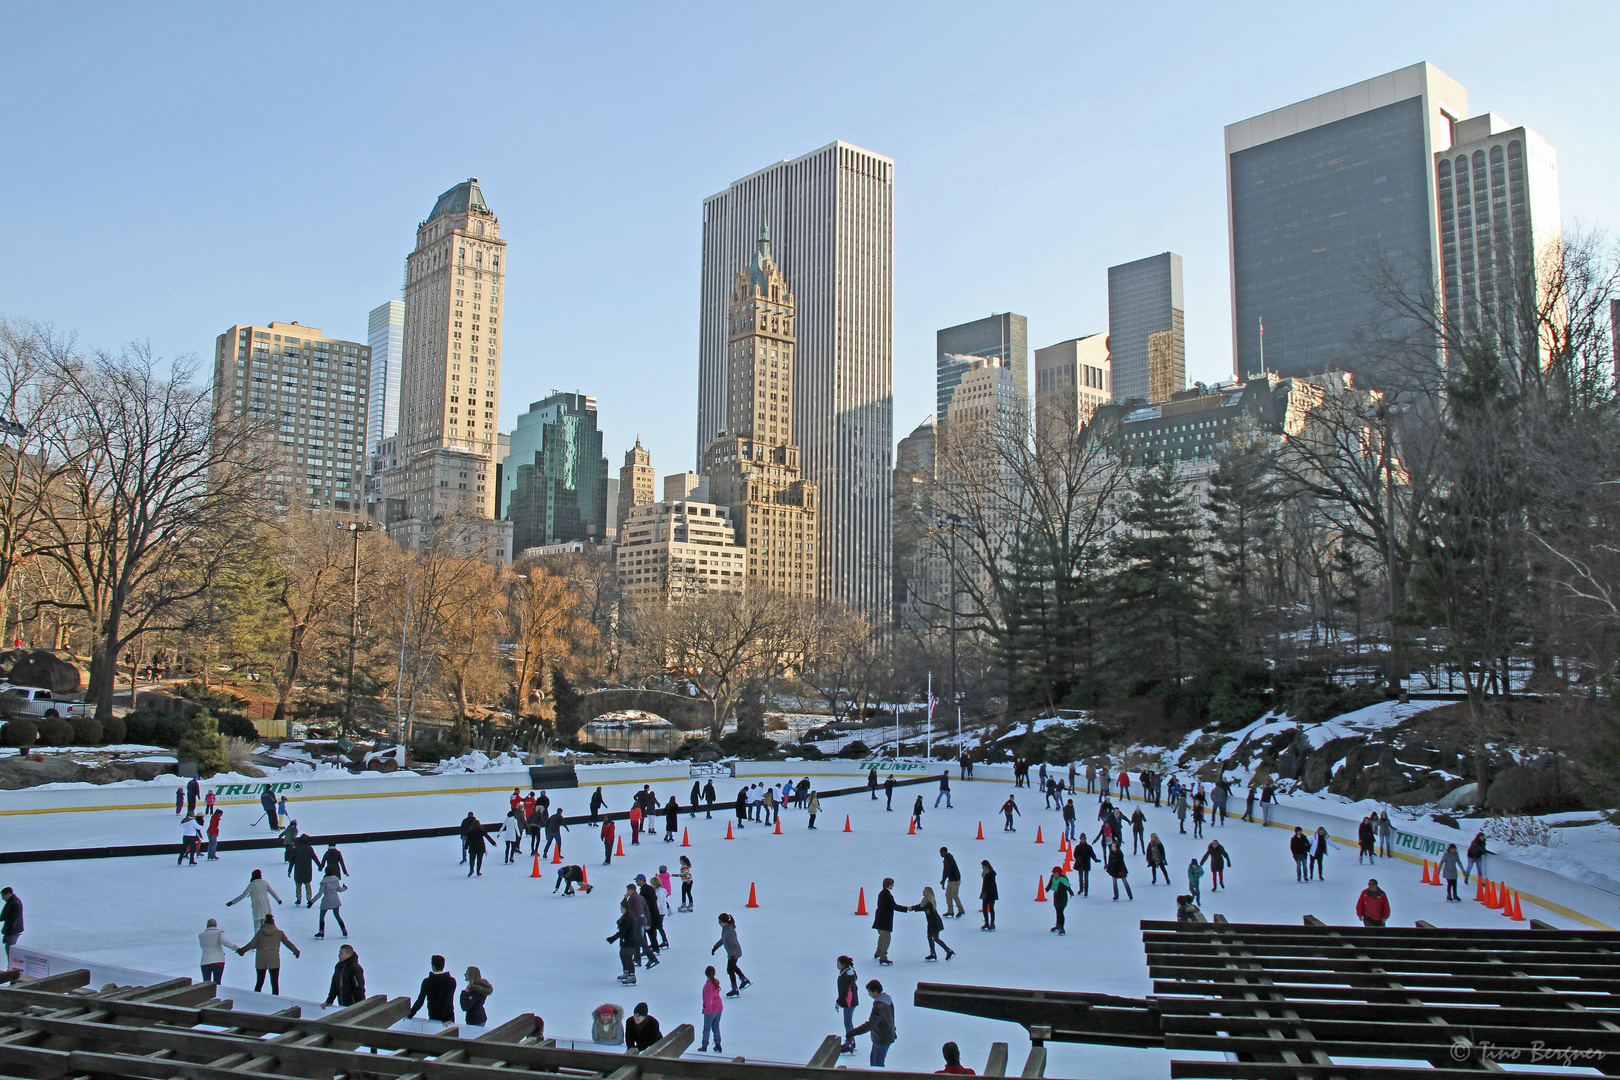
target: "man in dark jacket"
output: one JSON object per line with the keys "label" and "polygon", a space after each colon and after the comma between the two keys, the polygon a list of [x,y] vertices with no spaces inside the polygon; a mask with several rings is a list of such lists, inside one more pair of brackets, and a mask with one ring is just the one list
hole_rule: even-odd
{"label": "man in dark jacket", "polygon": [[487,848],[487,836],[483,825],[474,816],[468,815],[473,820],[465,827],[465,839],[469,869],[467,876],[481,875],[482,862]]}
{"label": "man in dark jacket", "polygon": [[307,906],[313,906],[314,901],[313,884],[313,874],[317,859],[312,840],[308,834],[302,834],[297,839],[292,850],[292,866],[295,885],[295,904],[305,898],[308,902]]}
{"label": "man in dark jacket", "polygon": [[647,916],[646,929],[649,951],[655,955],[658,949],[669,946],[664,929],[664,920],[658,900],[657,890],[644,875],[637,875],[637,889],[646,908]]}
{"label": "man in dark jacket", "polygon": [[335,843],[330,843],[322,858],[322,864],[323,876],[336,876],[340,878],[350,875],[341,851],[336,847]]}
{"label": "man in dark jacket", "polygon": [[1390,914],[1390,905],[1386,893],[1381,890],[1376,879],[1370,879],[1367,887],[1359,897],[1356,907],[1356,913],[1367,927],[1384,927]]}
{"label": "man in dark jacket", "polygon": [[1308,860],[1310,853],[1310,842],[1303,832],[1301,827],[1296,826],[1293,835],[1290,840],[1290,850],[1296,865],[1296,881],[1308,881]]}
{"label": "man in dark jacket", "polygon": [[12,889],[6,887],[0,890],[0,900],[4,900],[0,907],[0,935],[5,947],[7,963],[9,967],[11,949],[24,930],[23,905]]}
{"label": "man in dark jacket", "polygon": [[261,793],[260,802],[268,822],[269,828],[272,833],[280,832],[280,829],[274,796],[269,787],[265,786]]}
{"label": "man in dark jacket", "polygon": [[339,1006],[346,1007],[363,1001],[366,997],[364,973],[352,945],[344,944],[340,946],[339,957],[332,976],[328,995],[324,1003],[329,1008],[335,1001]]}
{"label": "man in dark jacket", "polygon": [[892,798],[895,785],[895,780],[893,774],[889,774],[885,779],[883,787],[885,793],[886,805],[885,809],[892,812]]}
{"label": "man in dark jacket", "polygon": [[564,822],[564,816],[559,806],[546,821],[546,835],[545,844],[541,854],[543,858],[550,857],[551,847],[555,844],[560,857],[561,842],[560,833],[567,828]]}
{"label": "man in dark jacket", "polygon": [[893,878],[884,878],[876,904],[873,927],[878,933],[876,950],[873,957],[882,965],[893,965],[887,954],[893,927],[895,910],[899,910],[892,895]]}
{"label": "man in dark jacket", "polygon": [[867,983],[867,989],[872,999],[872,1007],[868,1020],[852,1029],[851,1036],[870,1032],[872,1041],[868,1063],[874,1068],[883,1068],[888,1050],[897,1037],[893,1000],[883,991],[882,984],[874,978]]}
{"label": "man in dark jacket", "polygon": [[431,959],[432,972],[422,981],[419,994],[408,1014],[413,1018],[426,1001],[428,1020],[453,1024],[456,980],[444,970],[445,958],[435,954]]}
{"label": "man in dark jacket", "polygon": [[945,890],[946,911],[942,913],[944,917],[959,917],[965,914],[965,908],[960,901],[959,894],[961,875],[957,862],[947,848],[942,846],[939,850],[942,858],[942,873],[941,884]]}
{"label": "man in dark jacket", "polygon": [[462,843],[462,853],[460,863],[465,864],[468,860],[468,839],[471,832],[480,826],[478,820],[473,812],[469,811],[460,824],[460,835]]}
{"label": "man in dark jacket", "polygon": [[187,815],[193,815],[201,794],[199,777],[195,774],[187,782],[186,789]]}
{"label": "man in dark jacket", "polygon": [[870,794],[872,802],[878,799],[877,792],[878,782],[875,767],[869,769],[867,781],[867,788]]}

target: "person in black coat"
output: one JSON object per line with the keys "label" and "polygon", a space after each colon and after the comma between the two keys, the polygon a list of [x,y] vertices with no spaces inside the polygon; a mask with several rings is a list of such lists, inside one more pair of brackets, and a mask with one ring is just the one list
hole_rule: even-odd
{"label": "person in black coat", "polygon": [[444,970],[445,960],[443,956],[435,955],[431,957],[431,972],[422,982],[418,996],[407,1015],[414,1017],[425,1001],[429,1020],[454,1024],[454,1009],[456,980]]}
{"label": "person in black coat", "polygon": [[[560,807],[550,814],[545,823],[546,838],[541,857],[549,857],[553,843],[555,844],[560,857],[561,843],[560,833],[568,828],[565,823]],[[541,813],[537,810],[537,816]]]}
{"label": "person in black coat", "polygon": [[274,795],[267,785],[261,792],[260,800],[270,831],[275,833],[280,831],[279,823]]}
{"label": "person in black coat", "polygon": [[921,820],[925,809],[923,799],[920,795],[916,797],[912,811],[912,825],[918,829],[922,829],[922,824]]}
{"label": "person in black coat", "polygon": [[341,1008],[359,1003],[365,999],[366,995],[363,967],[359,963],[357,954],[350,944],[342,944],[339,951],[339,958],[334,968],[328,995],[324,1003],[329,1008],[335,1001]]}
{"label": "person in black coat", "polygon": [[470,966],[465,971],[466,984],[460,995],[460,1002],[467,1024],[471,1026],[483,1026],[487,1024],[487,1012],[483,1004],[493,992],[492,984],[482,976],[478,967]]}
{"label": "person in black coat", "polygon": [[599,823],[600,813],[605,804],[605,798],[599,785],[592,794],[589,805],[590,823],[593,827]]}
{"label": "person in black coat", "polygon": [[481,827],[474,813],[469,811],[460,824],[459,832],[462,843],[461,863],[465,865],[468,861],[468,838],[472,831]]}
{"label": "person in black coat", "polygon": [[1079,895],[1089,896],[1089,876],[1092,864],[1100,860],[1096,851],[1088,842],[1086,836],[1082,832],[1075,843],[1072,857],[1076,876],[1076,890]]}
{"label": "person in black coat", "polygon": [[877,945],[874,954],[880,965],[891,965],[888,955],[888,948],[893,928],[895,911],[900,910],[895,903],[892,893],[894,882],[893,878],[884,878],[877,900],[872,927],[877,931]]}
{"label": "person in black coat", "polygon": [[329,843],[328,847],[321,860],[322,876],[336,876],[340,878],[351,875],[347,868],[343,855],[334,843]]}
{"label": "person in black coat", "polygon": [[946,955],[945,959],[949,961],[954,955],[954,951],[940,937],[943,930],[943,920],[937,908],[936,900],[932,888],[925,886],[920,903],[913,906],[908,910],[924,913],[926,918],[926,936],[930,951],[925,960],[932,961],[937,960],[937,948],[944,948]]}
{"label": "person in black coat", "polygon": [[1376,836],[1371,817],[1363,818],[1358,830],[1359,849],[1358,854],[1358,865],[1364,859],[1369,863],[1376,864]]}
{"label": "person in black coat", "polygon": [[567,865],[559,867],[553,891],[554,895],[562,887],[565,896],[573,896],[576,884],[582,892],[587,894],[592,891],[593,887],[586,883],[584,868],[579,865]]}
{"label": "person in black coat", "polygon": [[663,1036],[657,1019],[650,1016],[647,1003],[641,1002],[636,1005],[632,1016],[626,1021],[624,1030],[627,1049],[644,1052],[657,1043]]}
{"label": "person in black coat", "polygon": [[691,814],[695,817],[701,808],[700,804],[702,800],[702,792],[700,783],[694,778],[690,794],[691,808]]}
{"label": "person in black coat", "polygon": [[961,875],[957,862],[947,848],[942,846],[940,850],[942,861],[942,875],[940,883],[945,890],[946,910],[942,917],[959,917],[965,914],[965,908],[961,903],[959,894]]}
{"label": "person in black coat", "polygon": [[872,801],[876,801],[878,797],[877,793],[878,783],[875,767],[869,769],[867,781],[867,788],[870,794]]}
{"label": "person in black coat", "polygon": [[999,896],[996,881],[996,873],[988,860],[981,860],[981,907],[983,914],[983,924],[980,930],[995,931],[995,903]]}
{"label": "person in black coat", "polygon": [[712,778],[705,782],[703,793],[705,805],[705,820],[712,818],[712,810],[717,798]]}
{"label": "person in black coat", "polygon": [[679,805],[677,799],[672,795],[664,808],[666,817],[664,843],[673,843],[679,827],[678,823]]}
{"label": "person in black coat", "polygon": [[885,794],[887,811],[892,811],[892,798],[895,787],[895,783],[894,776],[891,774],[886,777],[883,785]]}
{"label": "person in black coat", "polygon": [[1293,834],[1289,841],[1290,851],[1294,859],[1296,868],[1296,881],[1302,882],[1309,880],[1308,860],[1311,848],[1310,841],[1305,835],[1300,827],[1296,826]]}
{"label": "person in black coat", "polygon": [[468,859],[469,870],[467,876],[481,875],[481,866],[487,847],[487,838],[483,825],[474,818],[471,826],[467,828],[465,837]]}
{"label": "person in black coat", "polygon": [[295,884],[295,904],[302,899],[307,899],[306,907],[312,907],[315,899],[312,885],[314,868],[318,858],[309,834],[302,834],[295,843],[292,852],[292,865]]}
{"label": "person in black coat", "polygon": [[650,952],[654,953],[661,948],[667,948],[669,944],[667,934],[664,929],[664,918],[658,901],[657,890],[643,875],[637,875],[637,889],[646,907],[647,917],[647,942]]}
{"label": "person in black coat", "polygon": [[744,786],[740,789],[735,801],[736,821],[737,830],[743,829],[748,818],[748,787]]}
{"label": "person in black coat", "polygon": [[1128,867],[1120,844],[1116,841],[1110,849],[1105,866],[1107,873],[1113,878],[1114,886],[1114,898],[1117,902],[1119,888],[1123,883],[1128,899],[1135,900],[1128,881]]}
{"label": "person in black coat", "polygon": [[24,930],[23,904],[12,889],[8,886],[0,890],[0,939],[3,939],[8,966],[11,949]]}

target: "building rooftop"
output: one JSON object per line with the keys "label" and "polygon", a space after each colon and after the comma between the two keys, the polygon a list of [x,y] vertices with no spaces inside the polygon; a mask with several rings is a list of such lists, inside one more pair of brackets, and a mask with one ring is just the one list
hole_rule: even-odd
{"label": "building rooftop", "polygon": [[441,194],[427,220],[431,221],[446,214],[461,213],[472,210],[490,214],[489,209],[483,198],[477,177],[472,177]]}

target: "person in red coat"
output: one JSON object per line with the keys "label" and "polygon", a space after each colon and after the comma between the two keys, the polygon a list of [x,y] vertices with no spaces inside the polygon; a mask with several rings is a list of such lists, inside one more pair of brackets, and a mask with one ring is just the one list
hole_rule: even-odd
{"label": "person in red coat", "polygon": [[1390,914],[1390,906],[1387,894],[1380,888],[1376,879],[1370,879],[1367,888],[1361,893],[1356,906],[1356,913],[1367,927],[1384,927]]}

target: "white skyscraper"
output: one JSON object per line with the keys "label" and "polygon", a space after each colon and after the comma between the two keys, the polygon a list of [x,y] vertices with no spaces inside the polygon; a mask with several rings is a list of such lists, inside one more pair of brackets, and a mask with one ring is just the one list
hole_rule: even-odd
{"label": "white skyscraper", "polygon": [[368,326],[368,342],[372,358],[366,427],[366,452],[373,452],[380,440],[396,434],[398,429],[400,366],[403,355],[405,315],[405,303],[399,300],[390,300],[370,311]]}
{"label": "white skyscraper", "polygon": [[792,400],[792,439],[801,449],[804,477],[819,488],[818,556],[819,598],[842,600],[884,617],[890,604],[893,355],[892,312],[893,160],[840,141],[753,173],[704,201],[697,457],[725,429],[728,399],[728,310],[736,272],[753,254],[762,223],[768,220],[777,264],[797,300],[797,365]]}

